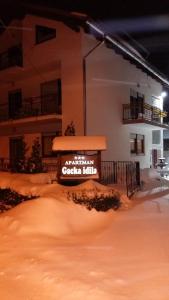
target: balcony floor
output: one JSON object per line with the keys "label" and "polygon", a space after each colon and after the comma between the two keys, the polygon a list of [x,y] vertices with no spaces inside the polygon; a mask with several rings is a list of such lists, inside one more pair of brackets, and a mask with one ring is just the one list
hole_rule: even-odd
{"label": "balcony floor", "polygon": [[151,121],[144,119],[129,119],[127,120],[123,120],[123,124],[128,125],[139,126],[139,128],[142,127],[149,129],[155,129],[154,127],[156,127],[156,129],[165,129],[169,129],[169,124],[165,124],[153,121]]}

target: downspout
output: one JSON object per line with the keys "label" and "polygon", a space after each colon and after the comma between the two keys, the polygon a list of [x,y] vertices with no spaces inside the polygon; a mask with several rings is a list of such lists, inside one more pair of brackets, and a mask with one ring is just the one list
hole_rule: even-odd
{"label": "downspout", "polygon": [[83,103],[84,119],[84,135],[86,135],[86,127],[87,111],[87,91],[86,82],[87,84],[86,79],[86,60],[90,54],[94,52],[98,47],[104,43],[104,40],[102,40],[91,49],[89,51],[83,58]]}

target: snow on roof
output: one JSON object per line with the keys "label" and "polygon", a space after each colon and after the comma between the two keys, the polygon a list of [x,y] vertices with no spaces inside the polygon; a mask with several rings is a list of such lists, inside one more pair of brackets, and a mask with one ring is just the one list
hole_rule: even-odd
{"label": "snow on roof", "polygon": [[105,136],[63,136],[61,137],[55,137],[53,141],[53,145],[52,149],[55,151],[62,151],[81,150],[106,150],[106,140]]}

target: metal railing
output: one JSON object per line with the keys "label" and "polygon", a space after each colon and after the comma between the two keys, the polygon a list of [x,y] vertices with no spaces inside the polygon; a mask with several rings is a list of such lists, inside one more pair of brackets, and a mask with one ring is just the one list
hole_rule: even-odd
{"label": "metal railing", "polygon": [[10,171],[10,160],[7,158],[5,158],[1,157],[0,160],[0,171]]}
{"label": "metal railing", "polygon": [[52,94],[42,97],[34,97],[23,99],[22,102],[19,107],[15,107],[15,103],[12,108],[7,103],[3,104],[0,105],[0,122],[5,121],[12,119],[12,120],[17,119],[25,118],[29,117],[46,115],[51,114],[61,114],[62,112],[59,96],[56,94]]}
{"label": "metal railing", "polygon": [[[117,184],[122,186],[125,188],[127,196],[131,197],[134,192],[140,187],[140,171],[139,162],[123,161],[102,161],[101,164],[101,183],[106,185],[111,184]],[[57,158],[56,161],[47,161],[49,162],[44,161],[43,163],[45,171],[50,172],[57,172]],[[0,158],[0,171],[10,171],[10,163],[9,159],[4,158]]]}
{"label": "metal railing", "polygon": [[141,103],[133,105],[129,104],[123,104],[123,121],[135,120],[139,121],[140,120],[146,120],[150,122],[154,122],[160,124],[164,124],[164,122],[163,117],[164,119],[167,115],[167,113],[163,111],[156,107],[150,105],[146,103],[140,104]]}
{"label": "metal railing", "polygon": [[[10,167],[14,164],[11,163],[9,158],[6,158],[0,157],[0,171],[12,171],[12,167]],[[50,162],[43,161],[43,166],[45,171],[48,172],[56,172],[57,168],[57,160],[55,161]]]}
{"label": "metal railing", "polygon": [[117,184],[123,186],[126,190],[127,196],[131,197],[134,192],[139,188],[140,184],[140,171],[139,162],[123,161],[102,161],[101,166],[101,182],[105,184]]}

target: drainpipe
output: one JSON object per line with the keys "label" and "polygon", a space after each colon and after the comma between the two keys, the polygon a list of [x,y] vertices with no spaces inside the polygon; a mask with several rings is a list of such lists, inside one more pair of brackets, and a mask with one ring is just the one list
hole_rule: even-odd
{"label": "drainpipe", "polygon": [[86,79],[86,60],[90,54],[94,52],[94,50],[95,50],[104,43],[104,40],[102,40],[91,49],[89,51],[83,58],[83,101],[84,117],[84,135],[86,135],[86,127],[87,111],[87,91],[86,82],[87,84]]}

